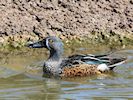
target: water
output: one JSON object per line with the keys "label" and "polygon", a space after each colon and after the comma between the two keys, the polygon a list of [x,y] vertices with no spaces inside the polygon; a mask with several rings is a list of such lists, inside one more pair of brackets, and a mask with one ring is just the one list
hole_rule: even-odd
{"label": "water", "polygon": [[[26,70],[27,66],[29,66],[34,65],[34,66],[38,65],[42,63],[44,59],[46,59],[48,55],[48,52],[44,49],[28,49],[18,50],[7,52],[1,52],[0,57],[0,100],[72,100],[124,100],[133,100],[133,49],[129,48],[117,51],[114,55],[122,56],[126,56],[128,60],[127,61],[126,63],[115,68],[114,73],[112,73],[106,76],[83,77],[75,78],[60,79],[46,78],[42,78],[41,76],[42,72],[35,74],[27,73]],[[110,50],[109,49],[105,47],[106,48],[93,48],[85,49],[81,48],[79,49],[65,50],[65,56],[77,53],[93,53],[95,54],[100,53],[107,52]]]}

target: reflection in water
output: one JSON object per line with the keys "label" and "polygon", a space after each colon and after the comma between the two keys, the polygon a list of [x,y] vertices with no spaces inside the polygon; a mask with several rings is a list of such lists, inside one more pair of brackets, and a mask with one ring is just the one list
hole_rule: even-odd
{"label": "reflection in water", "polygon": [[12,99],[14,100],[19,98],[24,99],[29,99],[36,100],[40,99],[43,100],[47,99],[54,100],[59,99],[59,95],[61,92],[60,82],[52,79],[46,79],[42,78],[41,80],[33,79],[29,78],[22,74],[8,78],[4,79],[0,79],[0,99],[4,99],[4,98],[8,99]]}
{"label": "reflection in water", "polygon": [[[63,100],[67,99],[80,100],[84,99],[105,100],[109,99],[112,100],[123,100],[132,99],[133,97],[133,50],[123,50],[116,53],[119,55],[127,56],[128,60],[127,63],[115,68],[115,72],[108,75],[99,76],[74,78],[58,79],[48,78],[42,77],[42,70],[40,71],[32,70],[27,70],[28,66],[36,66],[34,67],[41,66],[37,68],[42,68],[43,62],[44,62],[44,58],[47,58],[47,54],[46,50],[39,49],[35,50],[34,49],[30,50],[28,50],[30,49],[22,51],[24,50],[18,52],[14,51],[14,53],[9,52],[2,54],[1,52],[0,57],[0,100],[5,100],[3,99],[10,100]],[[95,47],[95,51],[91,50],[87,51],[87,49],[76,50],[75,49],[76,53],[96,53],[105,51],[105,47],[97,50],[96,49]],[[74,54],[75,52],[69,51],[66,55]]]}

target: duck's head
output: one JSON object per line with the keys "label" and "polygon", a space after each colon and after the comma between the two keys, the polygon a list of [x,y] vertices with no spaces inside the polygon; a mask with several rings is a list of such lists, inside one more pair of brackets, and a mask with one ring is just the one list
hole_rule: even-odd
{"label": "duck's head", "polygon": [[50,56],[52,56],[56,54],[57,56],[62,55],[63,51],[63,44],[61,40],[57,37],[53,36],[48,36],[50,37],[47,37],[40,41],[33,43],[29,44],[28,47],[33,48],[48,48],[46,49],[50,50]]}

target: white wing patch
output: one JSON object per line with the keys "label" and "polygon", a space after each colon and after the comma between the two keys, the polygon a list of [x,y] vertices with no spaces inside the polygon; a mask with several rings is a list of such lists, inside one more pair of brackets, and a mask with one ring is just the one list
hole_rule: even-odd
{"label": "white wing patch", "polygon": [[108,71],[109,70],[109,66],[108,68],[107,64],[103,63],[103,64],[98,65],[97,70],[104,72],[104,71]]}

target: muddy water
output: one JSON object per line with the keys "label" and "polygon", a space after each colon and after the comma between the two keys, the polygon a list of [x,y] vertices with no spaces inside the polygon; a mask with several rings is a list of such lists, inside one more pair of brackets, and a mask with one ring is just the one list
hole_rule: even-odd
{"label": "muddy water", "polygon": [[[112,74],[105,76],[86,77],[78,78],[64,79],[42,78],[41,73],[35,74],[27,73],[26,69],[27,69],[28,66],[40,66],[46,58],[47,58],[48,54],[47,50],[43,49],[30,49],[24,48],[26,49],[18,50],[13,50],[6,52],[2,52],[1,50],[0,57],[0,100],[53,100],[84,100],[82,99],[89,100],[91,99],[96,100],[133,100],[133,50],[132,48],[128,48],[119,50],[115,53],[112,55],[122,56],[126,56],[128,59],[127,63],[124,64],[117,67]],[[106,47],[96,47],[92,48],[83,48],[67,50],[65,48],[65,52],[64,56],[65,56],[77,53],[91,53],[95,54],[102,53],[110,51],[110,49]]]}

